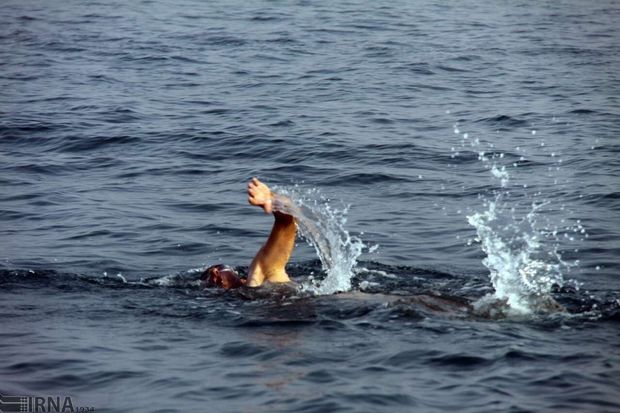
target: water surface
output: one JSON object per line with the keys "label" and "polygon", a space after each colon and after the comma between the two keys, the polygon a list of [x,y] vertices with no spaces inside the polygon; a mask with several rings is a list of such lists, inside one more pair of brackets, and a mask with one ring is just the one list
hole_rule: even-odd
{"label": "water surface", "polygon": [[[471,411],[618,411],[619,405],[620,354],[618,329],[620,210],[619,195],[619,8],[614,1],[503,2],[498,4],[471,0],[453,6],[437,2],[309,2],[89,1],[41,2],[8,0],[0,17],[0,269],[1,319],[0,394],[72,395],[78,404],[102,411]],[[367,245],[350,275],[352,292],[337,295],[255,298],[202,290],[194,281],[203,266],[223,261],[244,270],[268,233],[271,219],[246,204],[244,184],[251,176],[306,194],[319,190],[334,210],[350,205],[343,228]],[[503,279],[534,262],[557,266],[560,276],[543,286],[568,312],[498,316],[435,310],[410,298],[421,294],[473,303],[494,291],[493,270]],[[300,282],[326,277],[315,250],[300,239],[290,272]],[[469,218],[490,211],[494,204],[499,218],[485,223],[487,238],[507,241],[489,254],[507,259],[482,263],[489,252]],[[536,281],[550,272],[534,273]]]}

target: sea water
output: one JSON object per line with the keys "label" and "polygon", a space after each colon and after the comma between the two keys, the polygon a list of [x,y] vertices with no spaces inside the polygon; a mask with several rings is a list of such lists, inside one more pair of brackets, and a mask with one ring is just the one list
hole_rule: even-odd
{"label": "sea water", "polygon": [[[618,412],[620,224],[618,185],[619,6],[613,1],[506,2],[368,1],[335,2],[147,1],[79,1],[47,2],[5,0],[0,17],[0,393],[4,396],[71,396],[74,404],[108,412],[244,411],[477,412]],[[298,241],[287,271],[306,291],[292,296],[273,292],[261,296],[206,288],[198,280],[202,268],[224,262],[243,273],[268,235],[273,219],[247,204],[246,183],[253,175],[281,188],[301,203],[300,234],[311,242]]]}

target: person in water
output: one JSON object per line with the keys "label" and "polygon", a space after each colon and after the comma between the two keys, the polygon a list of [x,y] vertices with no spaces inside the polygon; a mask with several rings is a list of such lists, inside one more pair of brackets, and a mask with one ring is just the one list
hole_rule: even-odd
{"label": "person in water", "polygon": [[[267,185],[254,177],[248,184],[248,200],[250,204],[262,208],[266,214],[273,213],[275,220],[270,234],[264,245],[259,249],[250,266],[247,279],[241,278],[233,268],[222,264],[213,265],[202,272],[201,279],[208,286],[229,289],[244,287],[258,287],[266,283],[285,285],[291,282],[285,268],[293,250],[296,236],[297,226],[294,216],[283,211],[295,212],[298,208],[286,197],[272,192]],[[368,304],[402,306],[408,311],[419,311],[420,316],[431,314],[441,314],[453,317],[469,317],[473,315],[478,317],[491,318],[506,317],[507,301],[498,299],[476,307],[470,299],[432,291],[410,295],[377,293],[364,293],[360,291],[337,294],[342,300],[353,300],[356,304],[361,300]],[[565,312],[565,308],[550,296],[532,297],[532,307],[541,312]],[[248,292],[258,290],[244,290]]]}
{"label": "person in water", "polygon": [[201,280],[205,282],[210,286],[215,286],[227,289],[238,288],[244,286],[257,287],[266,282],[273,283],[287,283],[291,281],[285,269],[293,250],[296,236],[297,226],[294,216],[281,212],[284,208],[289,210],[293,207],[290,200],[284,196],[273,193],[268,186],[255,177],[248,182],[248,200],[250,204],[262,208],[266,214],[273,214],[275,219],[271,232],[267,240],[257,253],[251,263],[247,279],[242,279],[233,268],[222,264],[212,265],[201,274]]}

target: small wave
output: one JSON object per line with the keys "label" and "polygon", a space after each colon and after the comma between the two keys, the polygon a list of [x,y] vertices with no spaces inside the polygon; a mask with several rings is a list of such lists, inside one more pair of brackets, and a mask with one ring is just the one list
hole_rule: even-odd
{"label": "small wave", "polygon": [[17,122],[10,124],[5,123],[0,125],[0,137],[7,137],[22,136],[26,133],[39,132],[46,132],[54,130],[59,128],[59,125],[52,123],[32,121],[26,121],[22,122]]}
{"label": "small wave", "polygon": [[206,63],[202,60],[185,56],[179,55],[173,55],[169,57],[172,60],[184,63],[190,63],[203,64]]}
{"label": "small wave", "polygon": [[149,54],[147,55],[126,55],[121,57],[120,59],[126,62],[134,62],[149,63],[164,62],[169,60],[169,57],[158,54]]}
{"label": "small wave", "polygon": [[212,109],[207,109],[199,112],[203,114],[207,114],[222,115],[231,112],[231,110],[227,108],[214,108]]}
{"label": "small wave", "polygon": [[300,42],[293,38],[286,35],[282,35],[284,36],[281,36],[265,40],[264,42],[269,43],[279,44],[286,45],[296,44]]}
{"label": "small wave", "polygon": [[279,16],[269,15],[256,15],[254,16],[249,17],[246,19],[250,21],[261,22],[268,22],[279,21],[283,20],[283,18]]}
{"label": "small wave", "polygon": [[470,71],[471,70],[463,69],[457,67],[442,65],[437,65],[436,68],[443,71],[448,72],[458,72],[465,73]]}
{"label": "small wave", "polygon": [[45,164],[41,163],[42,164],[23,164],[14,166],[11,170],[17,171],[28,174],[52,175],[59,175],[70,172],[71,168],[69,168],[63,164],[55,164],[49,163]]}
{"label": "small wave", "polygon": [[32,81],[36,80],[40,78],[40,76],[36,75],[31,75],[23,74],[19,73],[21,74],[8,74],[0,75],[0,79],[12,80],[23,81]]}
{"label": "small wave", "polygon": [[570,114],[590,114],[599,113],[595,110],[585,109],[585,108],[583,109],[575,109],[568,112]]}
{"label": "small wave", "polygon": [[457,354],[450,354],[433,357],[427,360],[427,363],[437,366],[450,368],[454,367],[460,370],[470,368],[475,369],[490,366],[494,361],[481,356],[459,353]]}
{"label": "small wave", "polygon": [[482,123],[486,123],[494,126],[515,127],[525,127],[529,125],[529,122],[524,119],[519,118],[506,115],[498,115],[493,117],[483,118],[476,121]]}
{"label": "small wave", "polygon": [[284,120],[273,123],[268,126],[277,127],[291,127],[295,125],[295,121],[294,123],[292,120]]}
{"label": "small wave", "polygon": [[391,182],[404,182],[409,181],[409,179],[401,176],[397,176],[393,174],[381,173],[363,173],[352,173],[340,175],[336,177],[324,180],[323,184],[328,186],[331,185],[355,184],[357,186],[364,184],[366,185],[378,183],[382,183],[383,184]]}
{"label": "small wave", "polygon": [[435,73],[431,68],[430,64],[426,63],[411,63],[403,67],[405,69],[415,74],[420,75],[434,75]]}
{"label": "small wave", "polygon": [[65,141],[59,149],[68,152],[84,152],[96,150],[106,146],[117,145],[125,145],[140,142],[140,139],[132,136],[124,135],[117,136],[100,136],[88,138],[84,137],[70,139],[66,139]]}
{"label": "small wave", "polygon": [[175,36],[176,40],[183,41],[190,41],[195,44],[201,45],[228,47],[240,47],[245,45],[249,42],[246,39],[223,33],[202,33],[200,34],[193,33],[189,34],[183,34]]}
{"label": "small wave", "polygon": [[[113,83],[120,83],[120,80],[114,77],[109,74],[91,74],[93,75],[89,75],[89,78],[93,80],[98,82]],[[90,106],[92,107],[87,107],[90,109],[97,106]]]}

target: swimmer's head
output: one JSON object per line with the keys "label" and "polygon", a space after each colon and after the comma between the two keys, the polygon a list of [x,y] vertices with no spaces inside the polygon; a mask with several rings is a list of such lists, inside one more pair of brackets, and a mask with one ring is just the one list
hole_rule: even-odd
{"label": "swimmer's head", "polygon": [[201,281],[205,282],[207,286],[224,288],[225,289],[238,288],[244,285],[243,280],[238,275],[235,270],[228,266],[221,264],[217,264],[206,269],[201,275]]}

